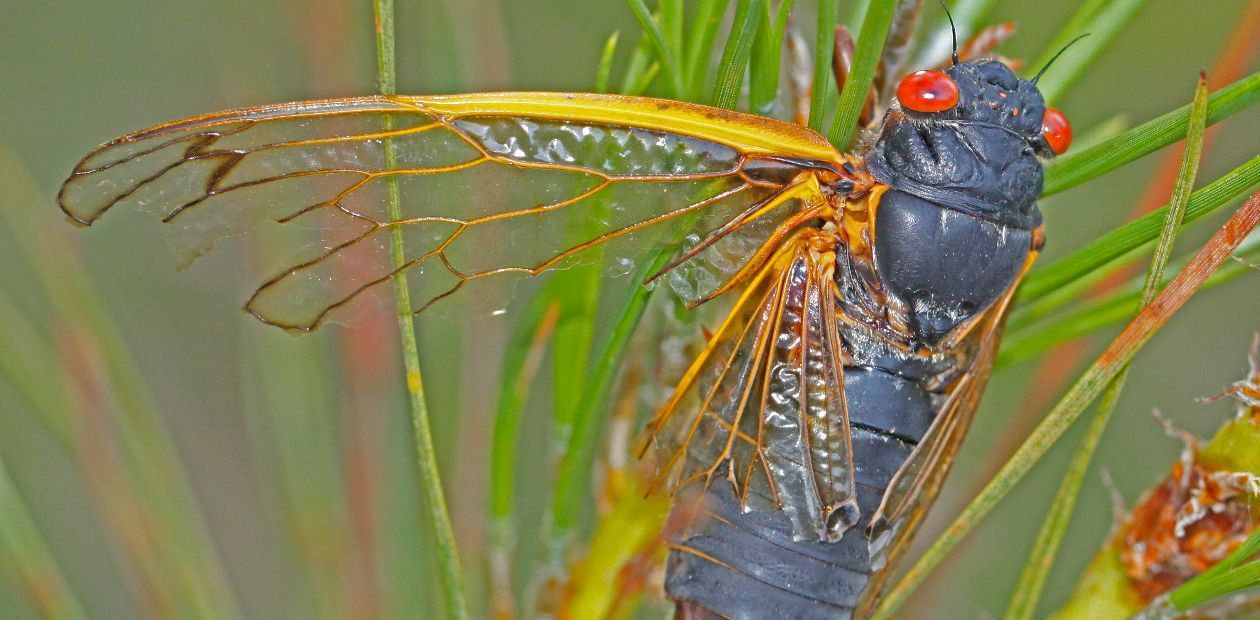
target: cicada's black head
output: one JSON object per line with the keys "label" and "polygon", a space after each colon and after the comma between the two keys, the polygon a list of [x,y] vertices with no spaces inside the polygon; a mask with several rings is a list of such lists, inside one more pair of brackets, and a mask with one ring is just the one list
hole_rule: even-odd
{"label": "cicada's black head", "polygon": [[941,71],[920,71],[905,77],[897,88],[897,102],[885,118],[878,138],[867,157],[868,167],[877,180],[930,201],[989,220],[1028,229],[1035,227],[1041,221],[1034,202],[1042,187],[1042,159],[1065,151],[1070,140],[1070,128],[1061,112],[1047,107],[1036,85],[1015,75],[1005,64],[994,60],[961,62]]}
{"label": "cicada's black head", "polygon": [[958,63],[942,71],[919,71],[904,78],[897,88],[897,101],[884,118],[877,138],[865,154],[866,167],[876,181],[889,187],[878,203],[874,255],[881,284],[906,308],[908,321],[920,342],[931,344],[986,307],[1015,281],[1028,255],[1042,218],[1036,204],[1043,182],[1042,159],[1064,152],[1070,140],[1070,129],[1063,114],[1047,106],[1035,83],[1018,77],[1005,64],[991,59]]}
{"label": "cicada's black head", "polygon": [[[1043,97],[1035,84],[1028,80],[1021,79],[1003,63],[992,60],[958,63],[941,72],[953,80],[958,92],[956,105],[939,113],[938,120],[989,124],[1009,130],[1021,138],[1039,155],[1045,157],[1053,156],[1054,152],[1043,133],[1043,122],[1047,109]],[[908,114],[916,114],[904,104],[901,108]]]}

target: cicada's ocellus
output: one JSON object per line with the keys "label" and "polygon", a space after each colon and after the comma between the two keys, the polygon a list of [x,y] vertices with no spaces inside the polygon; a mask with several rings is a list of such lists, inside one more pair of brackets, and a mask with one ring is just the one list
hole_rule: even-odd
{"label": "cicada's ocellus", "polygon": [[[245,307],[263,322],[299,331],[312,330],[402,272],[410,276],[418,312],[460,290],[464,298],[493,296],[476,284],[530,276],[577,262],[597,247],[609,256],[631,256],[699,234],[669,269],[699,272],[684,295],[694,304],[727,293],[739,296],[731,312],[650,426],[664,482],[690,517],[673,533],[667,590],[683,611],[738,617],[843,616],[869,602],[888,563],[903,548],[950,466],[985,383],[1010,295],[1042,242],[1036,201],[1041,182],[1040,158],[1067,148],[1067,122],[1044,106],[1036,87],[996,61],[977,61],[907,77],[875,140],[859,154],[841,154],[818,134],[796,125],[709,107],[655,99],[591,94],[503,93],[424,97],[360,97],[231,110],[158,126],[107,143],[80,161],[58,195],[61,208],[78,223],[91,224],[114,207],[129,204],[159,215],[192,258],[218,239],[248,230],[274,229],[294,242],[287,261],[274,266]],[[387,241],[397,232],[405,240],[402,262],[391,260]],[[401,199],[401,215],[386,209],[390,194]]]}

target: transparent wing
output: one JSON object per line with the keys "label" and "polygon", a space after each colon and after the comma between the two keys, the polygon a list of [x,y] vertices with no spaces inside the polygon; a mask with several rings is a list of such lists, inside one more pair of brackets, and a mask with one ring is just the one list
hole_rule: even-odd
{"label": "transparent wing", "polygon": [[[282,241],[288,257],[252,295],[245,308],[262,320],[285,328],[309,330],[380,283],[407,271],[419,312],[435,301],[479,281],[533,275],[566,265],[597,245],[626,273],[632,260],[650,246],[681,243],[689,232],[715,229],[778,192],[807,167],[836,166],[840,156],[819,135],[798,126],[708,107],[647,98],[549,93],[496,93],[439,97],[370,97],[285,104],[223,112],[163,125],[114,140],[84,157],[60,190],[59,205],[74,220],[89,225],[118,205],[129,205],[160,216],[185,264],[227,237],[260,231]],[[390,254],[391,236],[402,240],[401,268]],[[391,196],[398,196],[398,213],[390,211]]]}
{"label": "transparent wing", "polygon": [[837,292],[833,279],[834,253],[812,251],[807,236],[823,233],[804,231],[784,247],[771,265],[754,280],[648,428],[657,449],[661,482],[678,489],[696,482],[706,485],[717,475],[731,480],[743,506],[763,510],[780,510],[789,517],[796,537],[836,541],[856,519],[852,455],[841,368],[841,344],[834,311]]}

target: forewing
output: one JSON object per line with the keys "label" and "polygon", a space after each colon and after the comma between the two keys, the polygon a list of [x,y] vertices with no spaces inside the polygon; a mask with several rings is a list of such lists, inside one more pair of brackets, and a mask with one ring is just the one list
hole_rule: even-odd
{"label": "forewing", "polygon": [[[596,246],[623,273],[646,248],[679,244],[688,232],[713,229],[781,189],[806,162],[832,164],[840,157],[819,135],[794,125],[708,107],[647,98],[549,93],[497,93],[436,97],[369,97],[287,104],[223,112],[163,125],[114,140],[85,157],[62,187],[58,202],[69,217],[88,225],[118,205],[131,205],[160,216],[186,263],[227,237],[262,230],[283,241],[289,257],[252,295],[246,308],[266,322],[303,331],[318,326],[329,314],[401,272],[409,273],[418,312],[434,301],[478,281],[528,275],[566,266]],[[397,268],[388,248],[394,234],[403,241],[402,268]],[[389,209],[391,191],[399,196],[400,212],[396,218]]]}
{"label": "forewing", "polygon": [[836,287],[831,277],[833,254],[811,252],[799,237],[790,242],[747,291],[650,425],[663,479],[677,489],[693,483],[708,484],[716,475],[730,479],[745,507],[761,510],[782,510],[790,519],[795,535],[803,539],[836,540],[856,519],[852,457],[841,369],[841,344],[835,320]]}
{"label": "forewing", "polygon": [[648,424],[649,440],[657,455],[658,480],[655,486],[667,485],[672,492],[696,480],[703,482],[720,472],[735,473],[745,483],[738,486],[742,502],[777,508],[778,501],[761,458],[758,434],[760,415],[755,409],[760,404],[763,386],[760,380],[777,316],[782,291],[773,269],[766,269],[749,285],[678,384],[671,396]]}

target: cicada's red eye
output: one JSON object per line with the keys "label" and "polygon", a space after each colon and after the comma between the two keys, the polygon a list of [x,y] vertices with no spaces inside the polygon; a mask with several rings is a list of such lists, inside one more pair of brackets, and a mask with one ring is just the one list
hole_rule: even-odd
{"label": "cicada's red eye", "polygon": [[1056,154],[1062,154],[1068,150],[1072,140],[1072,132],[1070,124],[1064,113],[1057,108],[1047,107],[1043,119],[1042,134],[1046,142]]}
{"label": "cicada's red eye", "polygon": [[945,111],[955,106],[958,102],[959,92],[958,86],[951,77],[941,71],[923,70],[911,74],[902,79],[897,88],[896,96],[902,107],[915,112],[928,113]]}

